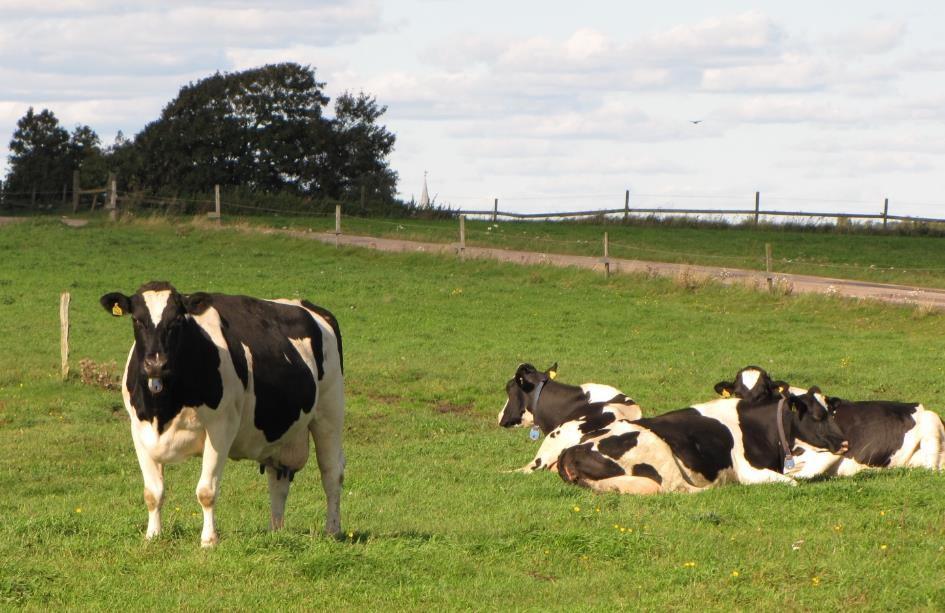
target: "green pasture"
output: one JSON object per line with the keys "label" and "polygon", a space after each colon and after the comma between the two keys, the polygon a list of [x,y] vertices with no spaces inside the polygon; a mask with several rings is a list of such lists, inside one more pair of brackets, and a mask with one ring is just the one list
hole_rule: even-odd
{"label": "green pasture", "polygon": [[[853,227],[837,230],[833,225],[802,227],[764,224],[757,227],[747,224],[735,225],[659,224],[643,221],[633,223],[519,222],[466,220],[467,245],[556,253],[602,256],[604,231],[608,232],[611,257],[759,270],[765,269],[765,243],[771,243],[773,252],[773,268],[776,272],[805,274],[879,282],[945,288],[945,240],[939,232],[924,235],[921,227],[902,228],[885,233],[875,229],[871,232]],[[343,217],[342,228],[343,233],[447,243],[459,242],[459,220],[407,220]],[[335,231],[335,218],[315,217],[262,216],[227,219],[232,222],[320,231]]]}
{"label": "green pasture", "polygon": [[[900,470],[788,486],[729,486],[701,494],[640,498],[599,495],[563,483],[556,474],[503,474],[529,461],[537,447],[523,430],[502,430],[495,425],[506,382],[520,361],[560,365],[560,381],[609,383],[621,388],[652,414],[711,398],[713,384],[747,364],[757,364],[795,384],[816,384],[838,397],[917,400],[939,411],[945,407],[945,321],[941,313],[815,296],[774,296],[737,287],[693,286],[639,276],[603,276],[580,270],[516,266],[419,254],[396,255],[327,246],[315,241],[204,228],[202,224],[144,221],[71,229],[53,220],[33,220],[0,227],[0,585],[0,606],[36,609],[399,610],[846,610],[945,609],[945,474]],[[323,537],[324,502],[314,462],[296,477],[283,533],[269,534],[266,482],[252,462],[229,463],[218,507],[219,547],[208,552],[198,548],[201,519],[195,492],[199,460],[168,468],[164,535],[146,544],[142,485],[119,393],[100,386],[117,378],[130,345],[131,324],[108,316],[96,302],[105,291],[130,291],[152,278],[170,280],[184,293],[198,290],[307,298],[335,312],[344,333],[348,412],[346,434],[347,470],[342,509],[344,539]],[[58,304],[62,290],[72,294],[72,377],[60,383]],[[907,269],[930,266],[932,238],[868,236],[862,241],[897,241],[896,256]],[[715,251],[708,232],[685,247],[711,254],[765,240],[762,233],[715,231]],[[805,237],[825,245],[838,237],[816,234]],[[626,228],[628,238],[650,230]]]}

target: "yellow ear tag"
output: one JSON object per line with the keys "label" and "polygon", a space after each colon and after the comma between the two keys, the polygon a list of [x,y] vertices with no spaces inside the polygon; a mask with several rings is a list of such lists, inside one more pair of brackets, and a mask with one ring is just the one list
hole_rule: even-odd
{"label": "yellow ear tag", "polygon": [[727,398],[731,396],[731,394],[727,389],[723,389],[721,394],[723,398]]}
{"label": "yellow ear tag", "polygon": [[557,371],[553,370],[552,370],[548,372],[549,379],[553,380],[555,379],[557,375]]}
{"label": "yellow ear tag", "polygon": [[778,389],[779,394],[780,393],[783,393],[785,390],[784,386],[780,386]]}
{"label": "yellow ear tag", "polygon": [[119,316],[119,317],[123,315],[123,311],[121,307],[116,303],[117,304],[114,304],[111,311],[114,316]]}

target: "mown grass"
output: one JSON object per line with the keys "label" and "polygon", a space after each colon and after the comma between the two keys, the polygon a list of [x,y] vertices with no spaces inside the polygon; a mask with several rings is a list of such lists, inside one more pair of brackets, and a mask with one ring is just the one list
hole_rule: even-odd
{"label": "mown grass", "polygon": [[[33,608],[408,609],[811,609],[942,609],[945,605],[945,475],[901,470],[785,487],[731,486],[698,495],[668,495],[646,499],[598,495],[566,485],[554,474],[520,475],[500,472],[526,463],[536,448],[523,431],[503,431],[494,424],[506,381],[519,361],[559,362],[563,381],[595,380],[620,386],[652,413],[709,398],[712,384],[753,362],[792,382],[820,385],[834,395],[918,400],[937,410],[945,405],[943,316],[934,312],[809,296],[787,297],[709,284],[692,291],[669,280],[619,276],[606,280],[590,272],[332,248],[312,241],[151,222],[71,229],[54,222],[28,221],[0,228],[0,422],[0,604]],[[72,292],[73,365],[81,358],[121,366],[130,343],[130,323],[110,317],[96,303],[102,292],[133,289],[149,279],[168,279],[183,291],[210,290],[269,296],[304,296],[335,311],[345,335],[348,398],[346,491],[343,506],[344,540],[319,536],[325,509],[314,465],[299,474],[290,497],[286,531],[269,535],[266,483],[251,462],[229,463],[218,510],[222,543],[213,551],[199,551],[200,510],[194,496],[199,461],[169,468],[164,534],[156,543],[144,544],[145,515],[139,474],[119,394],[79,381],[58,382],[58,292]]]}
{"label": "mown grass", "polygon": [[[640,222],[625,225],[620,223],[502,222],[494,224],[486,221],[466,220],[467,244],[520,250],[598,256],[602,255],[604,231],[609,232],[611,257],[759,270],[765,269],[765,243],[771,243],[773,248],[773,267],[776,272],[806,274],[879,282],[945,288],[945,238],[933,235],[845,231],[826,226],[803,229],[796,226],[763,225],[756,227],[749,224],[707,226]],[[398,220],[345,217],[342,222],[343,233],[447,243],[459,241],[459,225],[457,220]],[[272,216],[266,217],[228,218],[237,222],[291,228],[310,228],[316,231],[335,231],[334,218]]]}

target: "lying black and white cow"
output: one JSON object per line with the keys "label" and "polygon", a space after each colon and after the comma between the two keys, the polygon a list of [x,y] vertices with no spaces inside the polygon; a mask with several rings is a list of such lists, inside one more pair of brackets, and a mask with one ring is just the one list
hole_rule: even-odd
{"label": "lying black and white cow", "polygon": [[[849,476],[867,468],[902,467],[922,467],[939,471],[945,467],[945,430],[940,417],[920,404],[885,401],[850,401],[822,395],[819,391],[805,401],[828,409],[835,414],[837,423],[849,442],[849,451],[842,457],[800,442],[794,452],[797,457],[797,466],[790,474],[799,478],[809,478],[821,475]],[[719,382],[715,387],[715,392],[757,401],[775,397],[778,388],[790,388],[786,383],[773,381],[763,369],[750,365],[739,371],[732,382]]]}
{"label": "lying black and white cow", "polygon": [[340,499],[344,466],[342,444],[344,393],[341,335],[335,318],[327,311],[303,300],[263,300],[242,296],[200,293],[181,295],[167,282],[150,282],[130,296],[115,292],[100,297],[101,305],[114,316],[131,315],[135,335],[123,377],[122,396],[131,421],[132,436],[144,482],[144,498],[149,514],[146,538],[151,539],[161,533],[161,508],[164,497],[163,466],[202,454],[202,472],[195,492],[204,514],[201,545],[213,546],[218,540],[214,519],[214,505],[219,493],[226,458],[255,460],[268,475],[272,530],[283,526],[285,504],[292,476],[306,464],[309,454],[309,436],[313,437],[327,501],[326,532],[340,532]]}
{"label": "lying black and white cow", "polygon": [[533,460],[518,472],[552,469],[562,450],[579,442],[589,421],[603,419],[609,423],[619,419],[633,420],[641,417],[641,410],[635,401],[611,386],[593,383],[586,383],[579,386],[567,385],[554,380],[557,370],[557,363],[543,373],[530,364],[519,365],[513,378],[506,384],[507,400],[498,418],[501,427],[529,426],[534,425],[547,435]]}
{"label": "lying black and white cow", "polygon": [[782,401],[754,403],[739,399],[721,399],[637,421],[619,420],[587,433],[577,445],[564,449],[556,466],[563,480],[599,491],[644,494],[673,491],[690,492],[699,491],[728,482],[749,484],[766,483],[783,483],[796,485],[796,481],[782,473],[786,452],[799,440],[840,453],[845,452],[846,443],[829,410],[819,407],[812,410],[804,397],[787,395]]}

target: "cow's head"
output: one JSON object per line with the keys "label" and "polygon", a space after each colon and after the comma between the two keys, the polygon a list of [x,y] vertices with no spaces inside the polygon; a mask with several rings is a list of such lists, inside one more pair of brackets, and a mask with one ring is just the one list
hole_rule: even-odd
{"label": "cow's head", "polygon": [[529,426],[534,423],[534,416],[532,412],[532,397],[538,384],[556,377],[558,366],[556,362],[544,372],[539,371],[531,364],[523,363],[518,366],[514,376],[506,383],[507,401],[498,416],[499,425],[503,427]]}
{"label": "cow's head", "polygon": [[732,382],[722,381],[716,384],[714,388],[716,392],[724,397],[732,396],[743,399],[749,402],[762,402],[782,397],[783,392],[789,389],[788,383],[783,381],[773,381],[765,370],[756,366],[748,366],[738,371]]}
{"label": "cow's head", "polygon": [[813,446],[839,454],[845,453],[848,448],[847,438],[835,420],[835,410],[821,392],[817,386],[810,388],[806,393],[799,395],[787,395],[791,410],[794,416],[795,437]]}
{"label": "cow's head", "polygon": [[117,317],[128,315],[132,317],[136,352],[139,357],[140,373],[129,373],[129,376],[142,376],[146,378],[149,392],[154,395],[160,395],[165,387],[165,382],[173,376],[188,315],[203,312],[209,305],[210,297],[206,294],[182,295],[168,282],[151,282],[141,286],[131,297],[115,291],[100,297],[100,303],[107,312]]}

